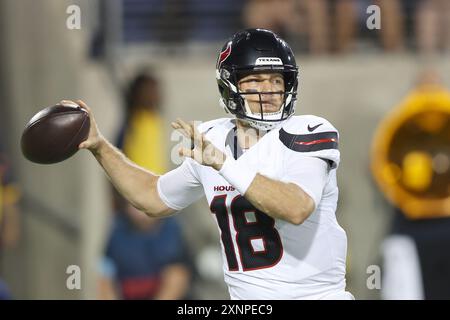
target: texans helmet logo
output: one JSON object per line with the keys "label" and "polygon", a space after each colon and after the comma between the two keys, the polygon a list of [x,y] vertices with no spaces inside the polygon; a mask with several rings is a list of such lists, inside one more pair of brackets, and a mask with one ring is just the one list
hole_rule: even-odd
{"label": "texans helmet logo", "polygon": [[221,65],[223,61],[224,61],[230,56],[231,52],[231,40],[227,45],[226,49],[220,53],[219,58],[219,60],[217,66],[219,69]]}

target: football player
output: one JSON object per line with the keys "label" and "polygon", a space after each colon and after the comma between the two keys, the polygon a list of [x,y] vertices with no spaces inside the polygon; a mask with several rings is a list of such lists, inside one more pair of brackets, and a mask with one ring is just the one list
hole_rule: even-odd
{"label": "football player", "polygon": [[90,108],[81,101],[77,101],[91,116],[91,129],[88,139],[79,146],[91,151],[118,190],[136,207],[152,217],[168,216],[188,206],[205,195],[220,232],[225,279],[231,299],[353,299],[352,295],[346,291],[345,273],[347,240],[345,232],[338,224],[335,214],[338,197],[336,170],[339,164],[338,131],[326,119],[310,115],[294,116],[298,82],[298,68],[293,54],[288,44],[271,31],[260,29],[249,29],[237,33],[225,44],[218,57],[216,72],[222,107],[234,117],[209,121],[197,126],[179,119],[171,125],[192,141],[192,148],[181,148],[179,152],[186,158],[179,167],[160,176],[156,175],[133,164],[101,135]]}

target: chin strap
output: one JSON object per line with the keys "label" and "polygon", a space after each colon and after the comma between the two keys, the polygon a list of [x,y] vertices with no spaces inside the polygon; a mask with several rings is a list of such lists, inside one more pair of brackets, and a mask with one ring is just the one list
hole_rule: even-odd
{"label": "chin strap", "polygon": [[[272,129],[276,127],[280,122],[285,121],[281,119],[281,118],[285,104],[284,102],[277,112],[263,114],[263,120],[259,120],[254,118],[260,118],[262,113],[253,113],[250,108],[249,104],[245,98],[243,98],[244,104],[245,115],[253,119],[245,118],[240,119],[245,121],[254,128],[267,131]],[[280,120],[275,122],[273,120]],[[273,121],[265,121],[267,120],[271,120]]]}

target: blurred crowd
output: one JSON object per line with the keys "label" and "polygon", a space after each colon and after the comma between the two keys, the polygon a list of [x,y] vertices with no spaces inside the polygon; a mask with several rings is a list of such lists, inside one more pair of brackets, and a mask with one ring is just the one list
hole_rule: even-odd
{"label": "blurred crowd", "polygon": [[[181,45],[196,42],[222,41],[239,29],[253,27],[260,27],[272,30],[279,34],[291,44],[295,51],[316,54],[357,52],[363,50],[378,50],[390,52],[411,50],[427,54],[450,50],[450,2],[446,0],[248,0],[244,1],[236,0],[221,1],[217,0],[122,0],[122,26],[123,40],[127,43],[151,43]],[[105,27],[103,24],[94,38],[94,54],[99,54],[106,38],[104,34]],[[375,23],[380,28],[370,29],[368,25]],[[373,9],[375,4],[379,9]],[[115,19],[110,19],[111,24]]]}
{"label": "blurred crowd", "polygon": [[[191,280],[193,273],[193,263],[181,226],[176,217],[161,219],[151,218],[130,205],[118,192],[112,189],[113,207],[111,229],[105,243],[104,254],[100,262],[98,294],[100,299],[184,299],[191,298]],[[140,166],[160,175],[167,171],[168,163],[161,106],[162,99],[160,82],[150,70],[142,70],[130,82],[124,93],[123,104],[125,108],[124,117],[115,142],[116,146],[131,160]]]}

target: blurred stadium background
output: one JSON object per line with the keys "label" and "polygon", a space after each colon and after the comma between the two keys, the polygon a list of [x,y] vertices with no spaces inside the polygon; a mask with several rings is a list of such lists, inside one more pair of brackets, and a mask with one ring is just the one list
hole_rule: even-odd
{"label": "blurred stadium background", "polygon": [[[82,152],[65,162],[49,166],[34,165],[21,156],[19,141],[24,126],[36,112],[63,99],[82,99],[90,105],[105,136],[114,141],[124,116],[122,92],[135,73],[149,67],[160,80],[163,93],[162,105],[168,153],[177,141],[171,141],[170,120],[177,118],[205,121],[226,115],[217,103],[219,97],[215,79],[215,64],[218,52],[227,38],[239,29],[250,26],[268,27],[283,35],[295,50],[300,70],[299,101],[296,114],[314,114],[328,118],[340,131],[341,166],[338,171],[340,194],[338,219],[348,234],[348,289],[359,299],[379,299],[381,290],[367,288],[368,265],[382,265],[381,243],[390,230],[393,211],[375,185],[370,169],[370,148],[377,125],[414,87],[422,71],[433,69],[440,75],[445,86],[450,88],[450,9],[447,1],[284,0],[88,0],[1,0],[0,5],[0,98],[1,139],[10,162],[20,196],[16,203],[20,219],[18,240],[10,247],[2,246],[0,276],[7,284],[14,298],[35,299],[94,299],[98,297],[98,265],[104,250],[112,215],[110,187],[100,167],[87,152]],[[178,217],[192,252],[198,274],[191,285],[191,297],[198,299],[228,298],[223,282],[221,264],[214,253],[220,251],[218,231],[208,211],[206,201],[202,201],[184,212]],[[66,285],[68,265],[79,265],[82,273],[82,290],[67,290]],[[368,30],[366,8],[372,4],[381,5],[381,30]],[[81,30],[69,30],[66,26],[69,5],[78,5],[81,10]]]}

